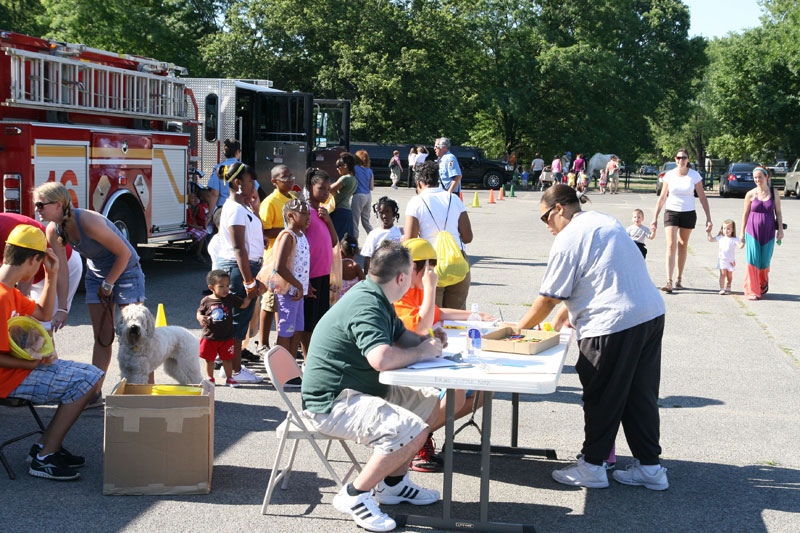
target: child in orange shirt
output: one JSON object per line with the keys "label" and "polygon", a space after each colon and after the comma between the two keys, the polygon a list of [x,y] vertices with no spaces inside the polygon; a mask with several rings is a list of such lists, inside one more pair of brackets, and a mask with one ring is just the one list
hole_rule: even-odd
{"label": "child in orange shirt", "polygon": [[[28,460],[31,464],[28,472],[33,476],[56,480],[77,480],[81,474],[74,469],[84,466],[86,459],[72,454],[62,447],[62,441],[89,401],[96,393],[97,384],[104,372],[92,365],[60,360],[54,352],[41,360],[17,358],[10,353],[8,319],[17,316],[29,316],[40,321],[50,321],[56,301],[56,278],[58,270],[58,260],[52,251],[48,250],[45,235],[40,229],[27,225],[19,225],[9,234],[0,269],[0,387],[0,399],[9,397],[28,400],[35,404],[58,403],[59,407],[41,438],[30,450]],[[43,293],[38,303],[24,297],[14,286],[21,281],[29,281],[36,273],[44,261],[45,277]]]}

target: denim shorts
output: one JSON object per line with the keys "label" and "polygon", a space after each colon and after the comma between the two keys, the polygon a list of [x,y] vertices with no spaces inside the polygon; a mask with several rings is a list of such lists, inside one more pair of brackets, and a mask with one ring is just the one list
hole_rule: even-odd
{"label": "denim shorts", "polygon": [[[145,301],[145,279],[140,265],[130,270],[125,271],[114,284],[113,293],[113,304],[122,305],[137,303],[141,303]],[[85,278],[86,300],[86,304],[101,303],[97,291],[104,279],[94,275],[91,271],[87,271]]]}
{"label": "denim shorts", "polygon": [[40,365],[32,370],[19,386],[8,395],[11,397],[24,399],[36,404],[43,404],[52,403],[67,404],[75,402],[87,394],[101,378],[105,373],[93,365],[58,359],[50,366]]}
{"label": "denim shorts", "polygon": [[[257,298],[253,298],[248,307],[244,308],[234,308],[232,312],[234,328],[234,340],[242,341],[246,338],[248,327],[256,306],[256,302]],[[243,299],[246,297],[246,291],[242,274],[236,261],[224,260],[219,260],[217,264],[217,268],[225,271],[229,274],[230,280],[230,292],[238,296]],[[261,268],[261,261],[249,261],[252,276],[255,276]]]}

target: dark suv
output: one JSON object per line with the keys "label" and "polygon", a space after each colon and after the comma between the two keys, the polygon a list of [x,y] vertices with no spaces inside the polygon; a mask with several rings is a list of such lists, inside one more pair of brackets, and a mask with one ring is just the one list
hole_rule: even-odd
{"label": "dark suv", "polygon": [[[457,157],[462,173],[462,185],[474,185],[478,187],[498,189],[501,185],[511,181],[512,177],[511,166],[499,160],[486,159],[484,150],[478,148],[466,146],[451,146],[450,151]],[[409,149],[415,145],[405,144],[383,144],[360,142],[351,142],[350,147],[353,154],[359,150],[366,150],[370,157],[371,165],[376,181],[389,183],[390,179],[390,170],[388,166],[394,150],[398,150],[403,167],[403,184],[407,176],[407,164]],[[435,154],[433,146],[427,146],[429,160],[434,160]]]}

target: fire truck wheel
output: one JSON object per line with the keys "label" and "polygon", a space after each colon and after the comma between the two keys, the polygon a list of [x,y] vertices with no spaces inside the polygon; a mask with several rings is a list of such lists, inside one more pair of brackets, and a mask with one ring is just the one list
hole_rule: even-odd
{"label": "fire truck wheel", "polygon": [[116,202],[110,211],[108,217],[120,231],[129,242],[135,246],[138,242],[137,222],[135,217],[123,203]]}

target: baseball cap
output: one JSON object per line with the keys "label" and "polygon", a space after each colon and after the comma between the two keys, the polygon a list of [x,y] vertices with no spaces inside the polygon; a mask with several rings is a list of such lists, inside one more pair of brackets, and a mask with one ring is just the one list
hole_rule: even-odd
{"label": "baseball cap", "polygon": [[427,240],[420,238],[414,238],[402,243],[410,252],[412,257],[412,261],[418,261],[432,259],[437,259],[436,253],[432,245]]}
{"label": "baseball cap", "polygon": [[35,250],[41,252],[46,252],[47,247],[47,243],[45,235],[40,229],[30,225],[22,224],[15,227],[8,237],[6,243],[21,247]]}

